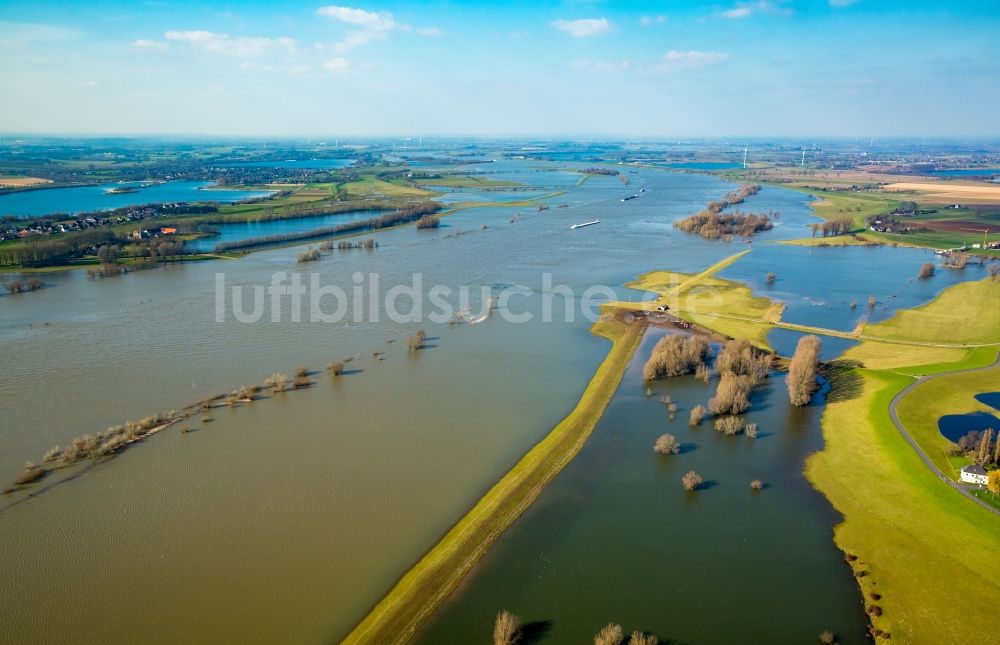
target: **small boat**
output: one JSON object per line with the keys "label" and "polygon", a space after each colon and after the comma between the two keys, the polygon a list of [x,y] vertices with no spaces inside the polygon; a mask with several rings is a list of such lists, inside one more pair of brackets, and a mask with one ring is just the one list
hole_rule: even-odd
{"label": "small boat", "polygon": [[601,222],[598,220],[594,220],[588,222],[571,225],[569,229],[576,229],[597,224]]}

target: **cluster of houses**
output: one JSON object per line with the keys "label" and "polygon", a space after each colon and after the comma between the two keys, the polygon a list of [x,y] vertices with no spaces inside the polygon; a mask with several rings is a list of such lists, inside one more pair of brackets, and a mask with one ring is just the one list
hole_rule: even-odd
{"label": "cluster of houses", "polygon": [[[21,226],[15,224],[16,220],[6,222],[0,225],[0,241],[9,239],[26,238],[34,236],[58,234],[131,222],[141,222],[164,214],[162,208],[175,209],[185,207],[187,203],[177,203],[158,206],[144,206],[118,210],[105,214],[99,213],[83,214],[74,219],[56,220],[55,219],[33,220],[28,224]],[[169,227],[162,228],[136,229],[129,237],[133,239],[142,239],[161,234],[175,234],[177,229]]]}
{"label": "cluster of houses", "polygon": [[869,225],[869,229],[874,232],[899,234],[908,232],[912,229],[895,218],[883,217],[870,220]]}

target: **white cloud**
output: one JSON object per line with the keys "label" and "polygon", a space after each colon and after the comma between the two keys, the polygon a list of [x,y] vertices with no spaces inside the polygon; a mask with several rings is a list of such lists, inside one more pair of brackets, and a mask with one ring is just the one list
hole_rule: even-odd
{"label": "white cloud", "polygon": [[662,15],[648,16],[643,15],[640,19],[640,24],[644,27],[648,27],[661,24],[667,22],[667,15]]}
{"label": "white cloud", "polygon": [[336,57],[330,59],[323,63],[323,67],[324,69],[338,73],[342,73],[348,71],[351,66],[349,60],[343,57]]}
{"label": "white cloud", "polygon": [[340,41],[335,43],[333,47],[337,53],[344,54],[360,46],[376,40],[386,39],[392,31],[412,32],[422,36],[431,37],[440,36],[443,32],[435,27],[416,28],[408,24],[397,22],[392,14],[388,12],[375,12],[343,6],[331,5],[318,8],[316,14],[331,20],[360,28],[359,30],[349,33]]}
{"label": "white cloud", "polygon": [[629,70],[632,64],[627,58],[620,61],[598,61],[587,59],[581,59],[570,62],[569,66],[572,70],[583,73],[602,73],[623,72]]}
{"label": "white cloud", "polygon": [[184,42],[206,51],[239,57],[258,57],[279,52],[296,54],[296,40],[286,37],[273,38],[265,37],[231,37],[229,34],[198,30],[190,31],[169,31],[165,33],[165,38],[171,41]]}
{"label": "white cloud", "polygon": [[858,0],[829,0],[830,6],[835,7],[845,7],[854,4]]}
{"label": "white cloud", "polygon": [[338,21],[372,30],[383,31],[389,31],[397,26],[391,13],[385,12],[372,12],[361,9],[332,5],[318,8],[316,14]]}
{"label": "white cloud", "polygon": [[551,23],[551,26],[574,37],[587,37],[606,33],[611,30],[611,25],[607,19],[603,18],[598,19],[556,20]]}
{"label": "white cloud", "polygon": [[160,41],[148,39],[137,39],[131,44],[138,49],[162,51],[168,49],[169,45],[167,43]]}
{"label": "white cloud", "polygon": [[[740,2],[732,8],[721,12],[721,17],[732,19],[740,19],[749,17],[756,13],[778,13],[788,15],[794,12],[792,9],[780,6],[787,0],[755,0],[757,1]],[[832,2],[845,0],[831,0]],[[854,0],[846,0],[849,2]]]}
{"label": "white cloud", "polygon": [[650,67],[650,71],[661,72],[670,72],[710,66],[728,60],[729,54],[722,52],[709,52],[692,50],[687,51],[669,50],[658,63]]}

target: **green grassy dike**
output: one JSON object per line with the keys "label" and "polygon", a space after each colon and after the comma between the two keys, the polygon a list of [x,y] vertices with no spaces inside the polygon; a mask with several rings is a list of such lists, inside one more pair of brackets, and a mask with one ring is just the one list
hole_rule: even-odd
{"label": "green grassy dike", "polygon": [[[914,343],[933,339],[984,345],[968,349],[929,350],[918,345],[885,347],[878,341],[866,340],[845,354],[843,363],[830,374],[833,386],[822,420],[825,447],[807,460],[806,475],[845,518],[834,531],[835,543],[846,553],[858,558],[851,563],[867,605],[878,605],[883,613],[869,618],[875,628],[891,634],[891,640],[877,636],[876,642],[913,643],[994,642],[1000,593],[1000,519],[965,498],[944,483],[924,463],[891,422],[889,402],[918,376],[987,366],[997,358],[1000,329],[994,320],[1000,283],[984,280],[953,285],[927,305],[897,313],[894,317],[870,328],[879,335],[903,337]],[[946,455],[951,445],[936,429],[939,416],[978,409],[973,394],[996,390],[1000,370],[994,370],[948,376],[923,383],[900,401],[898,412],[903,424],[929,457],[946,473],[954,473]]]}
{"label": "green grassy dike", "polygon": [[583,446],[615,392],[629,362],[639,345],[646,327],[644,321],[629,324],[612,321],[596,323],[590,331],[613,341],[611,349],[596,371],[576,406],[546,437],[526,454],[413,568],[409,570],[342,642],[347,644],[372,643],[403,643],[409,641],[420,626],[451,593],[496,540],[533,502],[549,482],[567,465]]}

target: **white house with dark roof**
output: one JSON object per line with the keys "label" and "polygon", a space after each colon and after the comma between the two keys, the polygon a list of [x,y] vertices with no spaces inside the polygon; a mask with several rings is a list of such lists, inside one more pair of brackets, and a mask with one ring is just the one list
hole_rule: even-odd
{"label": "white house with dark roof", "polygon": [[975,464],[962,467],[960,477],[962,482],[987,485],[988,479],[986,470],[981,465]]}

